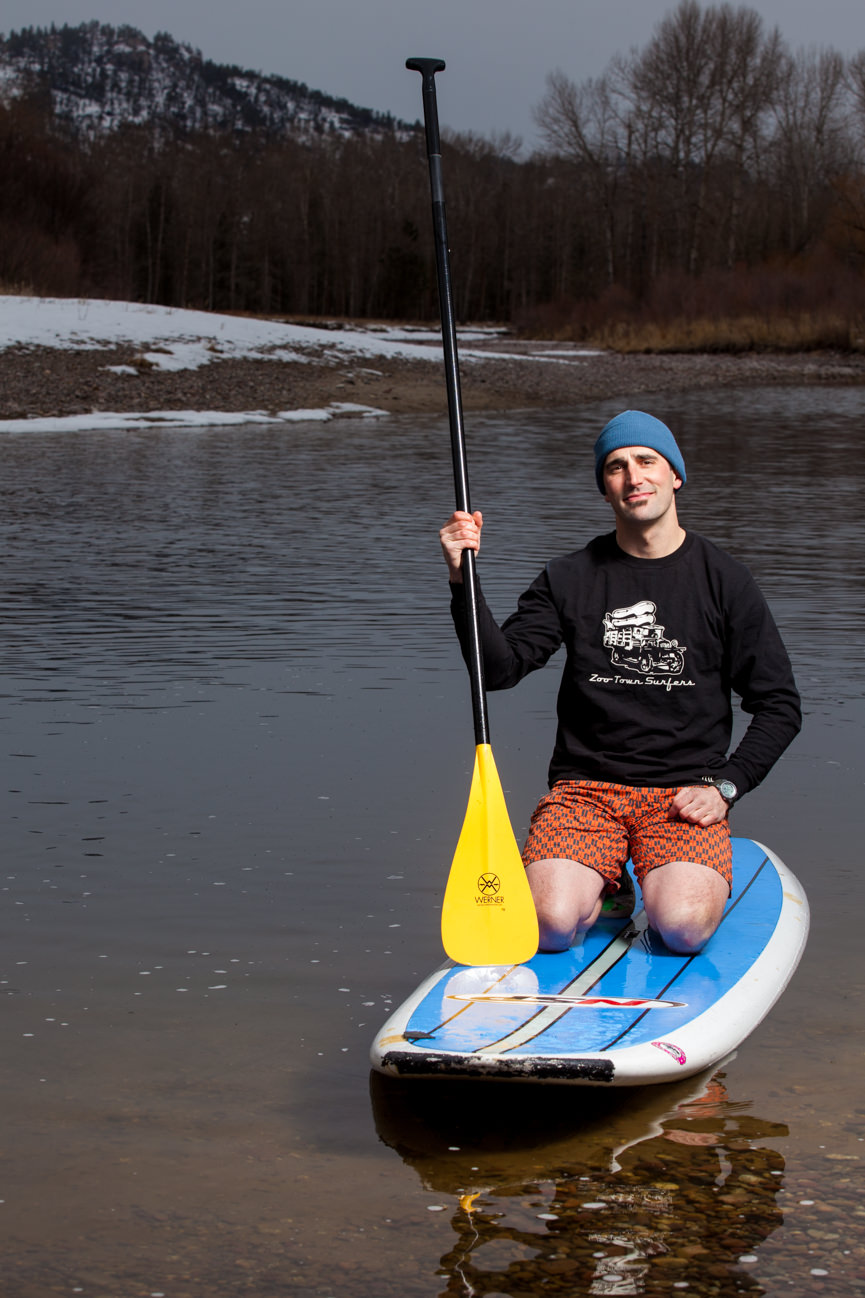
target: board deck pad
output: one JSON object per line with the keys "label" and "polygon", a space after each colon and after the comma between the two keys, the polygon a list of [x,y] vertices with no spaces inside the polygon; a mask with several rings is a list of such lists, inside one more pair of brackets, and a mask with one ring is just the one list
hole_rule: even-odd
{"label": "board deck pad", "polygon": [[689,956],[672,954],[648,926],[638,892],[633,919],[601,920],[567,952],[537,955],[523,965],[474,967],[445,963],[391,1016],[372,1046],[373,1067],[397,1076],[453,1076],[571,1082],[593,1085],[632,1085],[680,1079],[697,1072],[729,1055],[762,1019],[780,995],[798,963],[808,932],[808,906],[802,887],[771,851],[749,839],[734,839],[733,892],[718,929],[701,953]]}

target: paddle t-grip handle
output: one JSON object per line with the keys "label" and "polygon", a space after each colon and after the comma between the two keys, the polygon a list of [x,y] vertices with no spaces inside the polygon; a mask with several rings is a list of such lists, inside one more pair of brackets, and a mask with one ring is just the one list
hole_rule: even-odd
{"label": "paddle t-grip handle", "polygon": [[[445,70],[446,65],[444,60],[433,58],[409,58],[406,62],[407,69],[418,71],[422,77],[422,92],[428,156],[440,155],[440,142],[436,98],[435,73]],[[437,195],[434,189],[433,201],[442,197],[441,192]],[[439,187],[441,180],[441,176],[439,171]]]}
{"label": "paddle t-grip handle", "polygon": [[[471,513],[454,309],[443,185],[435,74],[446,66],[443,60],[434,58],[409,58],[405,67],[421,72],[424,117],[432,202],[432,213],[453,466],[457,510]],[[489,744],[489,731],[480,637],[478,588],[474,551],[465,549],[462,558],[462,570],[466,599],[469,646],[468,661],[476,745]]]}

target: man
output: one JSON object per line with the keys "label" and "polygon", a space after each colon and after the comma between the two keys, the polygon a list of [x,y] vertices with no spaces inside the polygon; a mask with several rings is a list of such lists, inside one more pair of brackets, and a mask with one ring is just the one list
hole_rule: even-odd
{"label": "man", "polygon": [[[733,802],[759,784],[800,729],[801,711],[789,659],[764,599],[746,568],[702,537],[680,526],[676,496],[686,479],[684,460],[671,432],[659,419],[639,411],[625,411],[607,423],[595,445],[595,481],[614,512],[615,532],[595,538],[584,549],[551,561],[520,599],[515,613],[499,628],[481,597],[480,618],[486,686],[494,690],[512,686],[565,645],[566,657],[557,705],[558,729],[549,774],[550,790],[534,813],[523,856],[539,919],[542,951],[564,950],[597,920],[605,899],[617,893],[629,854],[641,887],[648,920],[670,949],[679,953],[698,952],[718,927],[730,891],[731,865],[728,818]],[[460,568],[464,549],[479,550],[482,515],[456,512],[439,534],[450,575],[454,621],[465,652],[466,610]],[[728,755],[732,726],[732,691],[752,718],[737,750]]]}

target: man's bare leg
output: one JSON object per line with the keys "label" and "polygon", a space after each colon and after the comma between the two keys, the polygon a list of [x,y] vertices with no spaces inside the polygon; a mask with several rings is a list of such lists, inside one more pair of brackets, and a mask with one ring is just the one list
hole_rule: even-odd
{"label": "man's bare leg", "polygon": [[728,884],[717,871],[698,863],[675,861],[649,870],[641,885],[646,913],[650,925],[661,937],[672,952],[691,955],[702,949],[720,923],[729,894]]}
{"label": "man's bare leg", "polygon": [[606,881],[600,873],[576,861],[556,858],[532,862],[525,868],[537,911],[540,934],[539,950],[547,952],[564,951],[570,947],[578,934],[585,931],[593,925],[600,915]]}

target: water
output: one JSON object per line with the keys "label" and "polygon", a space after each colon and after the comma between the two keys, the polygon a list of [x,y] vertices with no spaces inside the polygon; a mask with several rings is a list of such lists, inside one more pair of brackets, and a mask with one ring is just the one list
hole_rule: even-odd
{"label": "water", "polygon": [[[651,404],[679,432],[690,478],[680,502],[684,521],[748,562],[767,594],[791,651],[805,702],[805,730],[764,785],[736,808],[735,831],[768,842],[803,880],[812,904],[812,937],[797,976],[770,1017],[716,1077],[624,1095],[385,1086],[368,1074],[368,1043],[389,1012],[441,959],[437,914],[468,791],[473,750],[467,679],[453,641],[436,533],[453,499],[446,423],[426,418],[235,430],[11,436],[2,440],[4,825],[0,901],[5,1142],[0,1174],[4,1298],[80,1293],[90,1298],[462,1294],[858,1293],[865,1290],[865,1219],[858,1192],[865,1153],[859,930],[865,890],[859,859],[863,772],[862,390],[800,389],[686,395]],[[570,412],[474,417],[468,422],[473,498],[486,514],[481,578],[493,608],[503,616],[545,559],[610,526],[591,477],[589,446],[616,404]],[[490,703],[493,747],[519,837],[544,783],[558,671],[557,664]]]}

